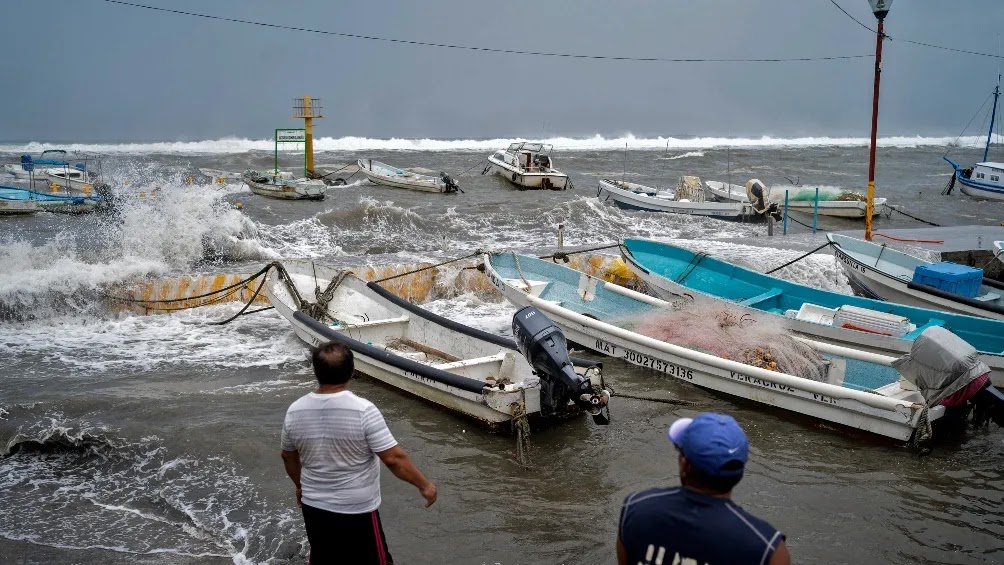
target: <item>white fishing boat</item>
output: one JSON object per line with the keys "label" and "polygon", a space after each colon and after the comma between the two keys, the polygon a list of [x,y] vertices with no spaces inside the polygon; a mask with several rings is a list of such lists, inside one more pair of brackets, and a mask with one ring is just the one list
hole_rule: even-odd
{"label": "white fishing boat", "polygon": [[373,183],[390,187],[437,193],[449,193],[458,191],[459,187],[455,180],[443,171],[437,176],[426,175],[397,168],[375,160],[369,159],[364,160],[360,159],[357,163],[360,171]]}
{"label": "white fishing boat", "polygon": [[1004,163],[988,161],[990,149],[992,142],[1000,92],[1000,73],[997,84],[993,94],[994,100],[990,115],[990,122],[982,161],[968,167],[963,167],[949,159],[947,155],[942,157],[955,169],[953,175],[942,194],[950,194],[956,183],[960,184],[962,193],[975,199],[1000,201],[1004,200]]}
{"label": "white fishing boat", "polygon": [[44,178],[49,182],[50,186],[54,186],[74,192],[78,192],[86,194],[91,192],[101,185],[100,178],[97,173],[73,166],[64,166],[62,167],[48,167],[42,170]]}
{"label": "white fishing boat", "polygon": [[[219,169],[201,167],[197,170],[205,177],[208,177],[210,183],[223,185],[230,184],[234,184],[243,182],[242,173],[227,171]],[[194,182],[194,178],[191,178],[189,183]]]}
{"label": "white fishing boat", "polygon": [[[828,194],[818,201],[818,214],[826,216],[848,218],[864,218],[866,213],[866,203],[847,194],[839,196],[847,200],[827,200]],[[722,202],[749,202],[749,197],[745,186],[716,181],[706,181],[705,186],[708,192],[718,200]],[[806,200],[799,195],[800,200],[789,197],[787,205],[790,211],[813,214],[817,204],[814,199]],[[780,207],[784,206],[784,190],[772,190],[767,188],[768,197]],[[873,203],[873,217],[881,211],[886,202],[886,198],[874,198]],[[798,189],[795,194],[804,195],[807,189]]]}
{"label": "white fishing boat", "polygon": [[242,181],[248,186],[252,193],[262,196],[279,199],[292,200],[323,200],[325,196],[324,191],[326,187],[322,180],[305,178],[307,177],[295,178],[291,173],[284,171],[271,171],[261,172],[249,169],[241,175]]}
{"label": "white fishing boat", "polygon": [[597,197],[601,202],[610,202],[623,209],[671,213],[710,217],[722,220],[735,221],[762,221],[763,215],[757,213],[749,203],[704,201],[701,197],[694,201],[687,198],[680,198],[678,189],[657,189],[636,183],[616,180],[603,179],[598,182]]}
{"label": "white fishing boat", "polygon": [[521,189],[539,189],[564,190],[570,187],[570,182],[567,175],[554,168],[550,154],[553,148],[550,144],[527,142],[513,142],[507,149],[497,151],[488,157],[488,164],[482,173],[493,172],[501,176]]}
{"label": "white fishing boat", "polygon": [[59,149],[44,150],[36,159],[29,154],[22,155],[19,164],[7,164],[3,166],[3,171],[17,180],[24,181],[45,180],[41,168],[53,166],[59,167],[68,165],[66,159],[67,151]]}
{"label": "white fishing boat", "polygon": [[[265,290],[273,306],[288,320],[297,336],[309,346],[316,347],[328,341],[338,341],[353,350],[357,370],[388,385],[475,420],[494,430],[525,413],[529,418],[562,419],[588,410],[603,424],[601,412],[610,394],[593,385],[602,370],[597,362],[575,361],[581,366],[574,368],[560,333],[542,314],[534,316],[527,311],[513,321],[517,342],[470,328],[426,311],[397,297],[375,283],[366,283],[354,275],[304,261],[288,261],[268,274]],[[307,303],[303,296],[318,297],[318,304]],[[533,364],[528,363],[521,351],[532,356]]]}
{"label": "white fishing boat", "polygon": [[[819,356],[818,373],[812,376],[791,374],[718,356],[658,339],[629,329],[634,321],[652,318],[679,306],[597,279],[555,263],[515,254],[484,255],[485,272],[492,284],[511,302],[518,306],[535,306],[549,316],[571,340],[597,352],[616,357],[694,385],[899,440],[910,439],[916,430],[926,428],[926,422],[941,418],[946,408],[929,400],[916,384],[903,378],[891,365],[902,362],[894,358],[806,340],[797,341]],[[947,379],[959,378],[957,385],[966,386],[980,378],[981,389],[972,392],[996,411],[995,422],[1004,421],[1000,414],[1004,399],[993,387],[987,386],[983,375],[948,376],[949,371],[939,368]],[[979,372],[986,366],[976,360],[969,372]],[[925,339],[925,346],[938,346]]]}
{"label": "white fishing boat", "polygon": [[925,308],[1004,320],[1004,283],[983,277],[982,270],[959,266],[959,270],[971,271],[972,275],[968,279],[969,284],[952,286],[957,288],[947,289],[931,286],[933,281],[925,279],[925,272],[931,269],[932,263],[896,250],[889,247],[839,234],[827,234],[835,256],[841,263],[855,290],[868,297]]}

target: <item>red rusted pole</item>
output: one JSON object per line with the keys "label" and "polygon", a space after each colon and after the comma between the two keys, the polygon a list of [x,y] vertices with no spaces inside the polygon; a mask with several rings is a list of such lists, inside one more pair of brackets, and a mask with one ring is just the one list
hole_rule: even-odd
{"label": "red rusted pole", "polygon": [[876,50],[872,112],[871,134],[869,160],[868,183],[867,189],[865,239],[869,241],[872,239],[872,222],[874,191],[876,160],[877,127],[878,119],[880,85],[882,44],[884,36],[884,18],[879,17],[876,38]]}

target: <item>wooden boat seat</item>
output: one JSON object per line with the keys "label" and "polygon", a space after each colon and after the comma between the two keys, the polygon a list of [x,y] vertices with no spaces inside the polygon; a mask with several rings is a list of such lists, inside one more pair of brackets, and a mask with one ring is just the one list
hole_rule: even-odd
{"label": "wooden boat seat", "polygon": [[917,338],[923,331],[931,327],[944,326],[945,321],[940,319],[935,318],[931,318],[927,323],[919,327],[905,335],[903,339],[909,340],[913,340]]}
{"label": "wooden boat seat", "polygon": [[740,301],[738,304],[742,306],[753,306],[761,302],[780,296],[783,291],[777,288],[772,288],[767,291],[759,295]]}

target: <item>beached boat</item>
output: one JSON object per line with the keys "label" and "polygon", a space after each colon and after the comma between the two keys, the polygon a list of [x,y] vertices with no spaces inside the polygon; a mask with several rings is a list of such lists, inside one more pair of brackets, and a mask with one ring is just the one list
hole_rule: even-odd
{"label": "beached boat", "polygon": [[[818,203],[818,214],[826,216],[848,218],[864,218],[866,211],[866,203],[848,193],[836,196],[843,199],[826,199],[832,196],[824,193]],[[718,181],[706,181],[705,185],[709,193],[722,202],[750,202],[745,187]],[[808,189],[789,189],[788,210],[812,215],[816,206],[813,192],[810,198]],[[873,203],[873,217],[880,213],[886,202],[886,198],[874,198]],[[784,191],[771,193],[768,188],[769,197],[780,206],[784,205]]]}
{"label": "beached boat", "polygon": [[27,215],[36,213],[41,211],[37,201],[31,201],[7,199],[0,195],[0,216]]}
{"label": "beached boat", "polygon": [[295,178],[291,173],[283,171],[273,171],[261,172],[249,169],[241,175],[242,181],[248,186],[252,193],[262,196],[279,199],[292,200],[323,200],[325,196],[324,191],[326,186],[321,179]]}
{"label": "beached boat", "polygon": [[52,166],[57,167],[68,166],[66,159],[67,151],[59,149],[52,149],[48,150],[44,150],[37,159],[28,154],[21,155],[20,164],[7,164],[3,166],[4,172],[18,180],[26,181],[35,180],[42,180],[43,173],[37,167],[45,167]]}
{"label": "beached boat", "polygon": [[597,197],[601,202],[611,202],[620,208],[656,212],[662,212],[709,217],[730,221],[762,221],[764,216],[757,213],[750,204],[734,202],[729,203],[687,199],[678,197],[678,191],[673,189],[657,189],[636,183],[607,179],[603,179],[598,182]]}
{"label": "beached boat", "polygon": [[455,180],[444,172],[437,176],[425,175],[400,169],[372,159],[360,160],[356,161],[360,171],[373,183],[385,186],[428,192],[443,193],[449,193],[458,191],[459,187]]}
{"label": "beached boat", "polygon": [[1004,163],[987,161],[993,136],[1000,93],[1000,74],[997,85],[993,93],[994,99],[993,105],[990,115],[990,123],[982,161],[969,167],[963,167],[949,159],[947,155],[942,157],[955,169],[953,175],[944,193],[949,195],[957,182],[960,186],[960,191],[970,197],[983,200],[1004,200]]}
{"label": "beached boat", "polygon": [[34,205],[26,205],[26,208],[54,212],[76,214],[90,212],[96,209],[102,202],[102,198],[98,196],[57,192],[40,191],[21,187],[4,186],[0,185],[0,198],[5,202],[30,202]]}
{"label": "beached boat", "polygon": [[[484,255],[485,273],[495,287],[515,306],[534,306],[549,315],[572,341],[600,353],[613,356],[697,386],[900,440],[910,439],[917,427],[926,427],[924,419],[932,421],[945,413],[945,407],[927,402],[915,383],[904,379],[892,366],[895,358],[789,337],[788,342],[802,345],[811,355],[803,374],[782,373],[777,365],[753,363],[772,343],[741,351],[743,345],[732,348],[737,357],[749,360],[742,362],[658,337],[646,324],[663,316],[665,329],[679,328],[680,333],[693,332],[693,328],[680,328],[672,319],[683,303],[672,304],[595,278],[558,264],[527,256],[509,253]],[[999,393],[982,389],[971,393],[989,396],[984,402],[1000,404]],[[747,326],[720,340],[726,350],[737,333],[749,331]],[[967,375],[960,385],[982,377],[984,382],[982,375]],[[976,361],[974,372],[986,367]]]}
{"label": "beached boat", "polygon": [[[268,274],[265,290],[273,306],[290,322],[296,335],[312,348],[329,341],[338,341],[353,350],[357,370],[391,386],[478,421],[495,430],[524,413],[531,418],[562,419],[588,410],[602,423],[601,409],[606,405],[610,394],[597,388],[601,367],[597,362],[576,360],[574,370],[558,328],[548,333],[545,315],[521,317],[519,325],[514,319],[514,332],[520,343],[471,328],[421,309],[374,283],[367,283],[353,275],[304,261],[288,261]],[[310,305],[303,297],[327,296],[326,304]],[[528,352],[534,361],[532,366],[520,352]]]}
{"label": "beached boat", "polygon": [[[966,285],[968,293],[953,292],[925,283],[924,274],[934,264],[924,260],[882,245],[838,234],[827,234],[836,258],[842,265],[854,289],[867,297],[926,308],[1004,320],[1004,284],[982,276],[982,270],[959,266],[958,269],[969,271],[977,278],[969,277],[976,284]],[[922,270],[919,276],[916,272],[919,266]]]}
{"label": "beached boat", "polygon": [[930,310],[816,289],[753,271],[669,244],[641,239],[625,239],[621,246],[621,253],[628,266],[656,296],[669,300],[682,296],[698,294],[734,303],[749,313],[762,312],[770,314],[779,325],[817,340],[871,352],[896,356],[909,352],[915,339],[927,328],[937,326],[946,328],[976,348],[981,358],[992,370],[991,378],[996,386],[1004,386],[1004,321]]}
{"label": "beached boat", "polygon": [[570,182],[567,175],[554,168],[550,154],[553,148],[550,144],[526,142],[513,142],[507,149],[497,151],[488,157],[488,164],[482,174],[491,171],[501,176],[521,189],[539,189],[564,190],[570,187]]}

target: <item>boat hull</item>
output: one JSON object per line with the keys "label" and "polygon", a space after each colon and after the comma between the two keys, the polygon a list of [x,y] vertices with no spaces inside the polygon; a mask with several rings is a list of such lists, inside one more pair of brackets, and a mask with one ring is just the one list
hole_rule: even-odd
{"label": "boat hull", "polygon": [[492,172],[502,177],[511,184],[523,190],[539,190],[543,189],[556,190],[565,190],[568,186],[568,176],[559,172],[544,173],[540,172],[525,172],[515,168],[508,164],[498,160],[493,157],[488,158]]}
{"label": "boat hull", "polygon": [[717,219],[729,221],[762,221],[762,217],[754,214],[752,207],[747,204],[739,203],[705,202],[684,202],[640,194],[619,188],[607,182],[600,180],[597,191],[597,198],[602,202],[610,202],[623,209],[636,210],[652,212],[663,212],[687,215],[710,217]]}
{"label": "boat hull", "polygon": [[[666,376],[705,388],[899,440],[908,440],[912,435],[922,411],[918,404],[765,370],[660,341],[572,311],[553,301],[541,298],[520,288],[520,279],[509,279],[493,267],[491,256],[484,256],[486,274],[493,285],[515,306],[532,305],[546,313],[569,339],[601,354],[624,359],[630,363],[651,369]],[[531,280],[535,280],[532,272],[525,275]],[[607,284],[596,280],[596,286]],[[622,288],[618,293],[632,292]]]}
{"label": "boat hull", "polygon": [[[749,312],[769,315],[782,327],[820,341],[863,351],[898,357],[910,352],[912,348],[912,340],[881,334],[844,328],[790,317],[783,314],[748,306],[738,302],[728,301],[732,304]],[[696,293],[717,300],[726,300],[720,296],[692,288],[653,271],[641,263],[628,251],[621,247],[622,256],[630,270],[645,283],[650,291],[661,299],[671,300]],[[991,380],[996,387],[1004,387],[1004,352],[996,353],[981,351],[980,358],[991,368]],[[847,303],[852,304],[863,299],[847,296]]]}
{"label": "boat hull", "polygon": [[16,200],[0,199],[0,216],[27,215],[39,212],[41,208],[36,201],[28,201]]}
{"label": "boat hull", "polygon": [[325,195],[320,187],[317,191],[307,191],[287,184],[279,185],[264,183],[260,183],[244,178],[244,182],[254,194],[271,198],[286,200],[323,200]]}
{"label": "boat hull", "polygon": [[433,177],[425,175],[415,175],[415,180],[405,178],[401,175],[386,175],[371,169],[368,165],[366,161],[358,160],[358,166],[360,171],[372,183],[388,187],[405,189],[423,192],[436,193],[444,193],[449,192],[443,182]]}
{"label": "boat hull", "polygon": [[956,180],[960,185],[960,191],[964,194],[972,198],[981,200],[1004,201],[1004,187],[994,186],[984,183],[977,182],[963,176],[957,170],[956,174]]}

